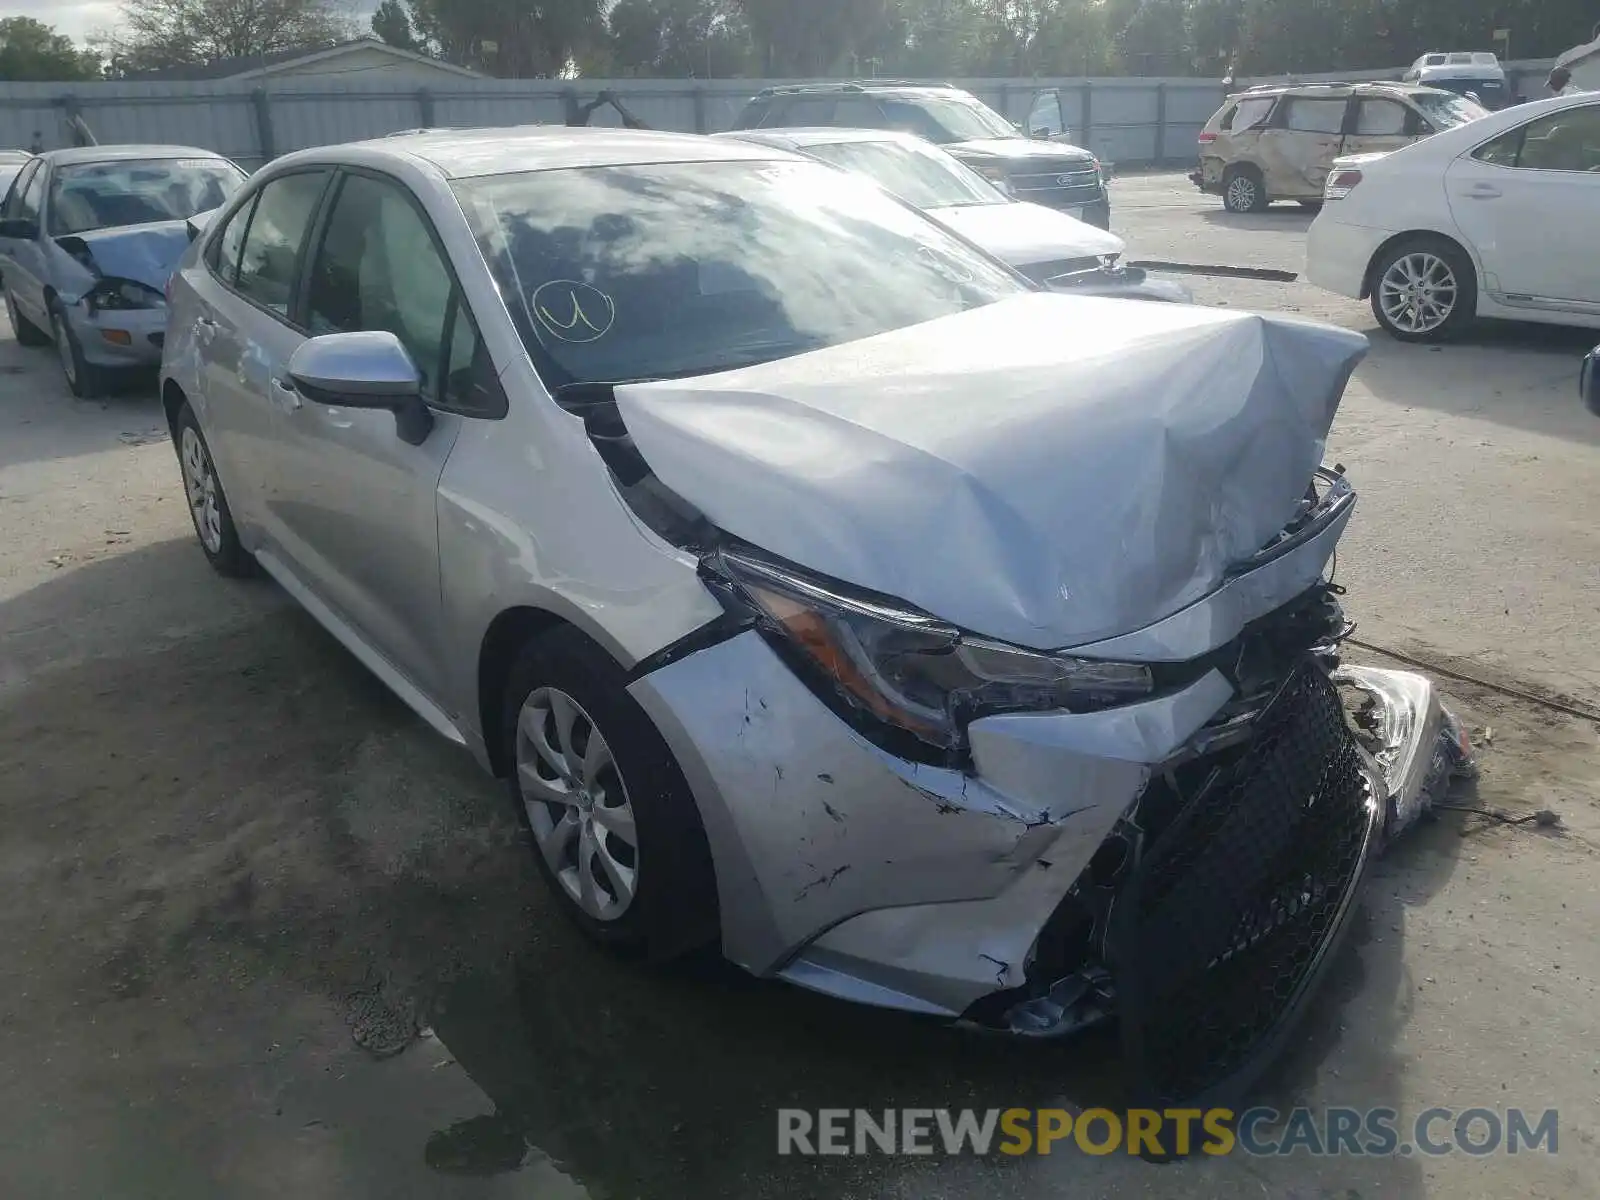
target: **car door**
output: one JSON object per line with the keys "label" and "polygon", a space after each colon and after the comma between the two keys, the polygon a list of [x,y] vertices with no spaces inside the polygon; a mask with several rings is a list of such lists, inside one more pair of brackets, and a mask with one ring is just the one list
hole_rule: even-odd
{"label": "car door", "polygon": [[35,159],[15,182],[6,202],[3,217],[32,225],[33,237],[6,239],[3,247],[4,261],[0,269],[4,277],[4,286],[11,294],[22,316],[42,330],[49,330],[50,322],[45,296],[47,283],[45,256],[39,240],[43,238],[42,213],[48,167],[44,161]]}
{"label": "car door", "polygon": [[1347,130],[1340,153],[1348,155],[1394,151],[1410,143],[1422,132],[1421,116],[1398,100],[1387,97],[1357,95],[1349,113]]}
{"label": "car door", "polygon": [[305,402],[281,412],[275,507],[285,552],[330,605],[425,695],[441,696],[444,670],[437,520],[437,484],[464,421],[504,415],[485,408],[483,386],[500,395],[488,361],[442,246],[422,207],[404,184],[386,176],[353,171],[342,175],[323,221],[310,262],[303,306],[305,327],[312,336],[374,330],[395,333],[419,370],[435,426],[419,446],[399,438],[393,413]]}
{"label": "car door", "polygon": [[241,205],[207,243],[204,272],[196,273],[197,313],[193,331],[199,362],[199,381],[204,400],[202,423],[226,486],[236,523],[248,527],[249,540],[271,550],[280,539],[273,508],[278,408],[299,400],[284,384],[288,360],[306,336],[293,319],[293,303],[314,219],[333,174],[329,167],[273,176]]}
{"label": "car door", "polygon": [[1480,258],[1487,289],[1507,304],[1600,306],[1600,255],[1590,252],[1600,208],[1600,102],[1556,111],[1508,132],[1452,162],[1444,180],[1451,215]]}
{"label": "car door", "polygon": [[1271,125],[1262,132],[1257,145],[1257,153],[1269,195],[1276,198],[1320,198],[1333,161],[1342,151],[1345,124],[1350,102],[1348,95],[1328,96],[1289,95],[1275,109]]}

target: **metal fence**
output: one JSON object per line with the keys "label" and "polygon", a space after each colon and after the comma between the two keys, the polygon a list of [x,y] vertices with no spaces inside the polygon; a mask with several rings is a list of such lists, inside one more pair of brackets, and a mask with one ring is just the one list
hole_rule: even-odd
{"label": "metal fence", "polygon": [[[583,101],[609,89],[651,127],[686,132],[716,132],[730,128],[749,96],[778,80],[447,80],[436,87],[404,88],[378,80],[362,84],[303,76],[262,87],[225,82],[0,83],[0,147],[29,147],[36,139],[48,147],[72,144],[68,121],[79,115],[102,144],[137,142],[194,145],[220,152],[251,168],[289,151],[425,127],[475,127],[564,122],[569,95]],[[1192,159],[1197,134],[1226,94],[1221,81],[1179,78],[1053,78],[956,80],[1012,120],[1024,121],[1040,92],[1055,91],[1075,142],[1118,164],[1172,163]],[[1528,95],[1542,95],[1543,63],[1507,64]],[[1396,71],[1343,73],[1345,79],[1397,77]],[[618,123],[615,113],[605,107],[595,114],[595,124]]]}

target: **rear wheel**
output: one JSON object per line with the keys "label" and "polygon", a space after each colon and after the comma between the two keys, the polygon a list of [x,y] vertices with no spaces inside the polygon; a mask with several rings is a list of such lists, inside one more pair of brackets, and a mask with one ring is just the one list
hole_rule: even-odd
{"label": "rear wheel", "polygon": [[190,406],[185,402],[179,410],[174,424],[176,448],[184,483],[187,502],[201,547],[212,567],[223,576],[238,578],[253,575],[256,569],[255,559],[241,544],[207,443]]}
{"label": "rear wheel", "polygon": [[1438,237],[1420,236],[1399,242],[1386,250],[1374,264],[1370,301],[1375,318],[1384,329],[1399,340],[1412,342],[1441,341],[1457,335],[1472,323],[1476,313],[1477,285],[1474,265],[1458,245]]}
{"label": "rear wheel", "polygon": [[41,347],[50,344],[50,336],[23,317],[8,289],[5,293],[5,304],[9,321],[13,329],[18,344],[25,347]]}
{"label": "rear wheel", "polygon": [[1248,165],[1229,167],[1223,175],[1223,201],[1227,211],[1241,214],[1265,211],[1270,202],[1263,180],[1258,170]]}
{"label": "rear wheel", "polygon": [[697,805],[665,741],[627,690],[627,675],[606,652],[575,629],[563,627],[536,638],[524,648],[512,670],[503,706],[503,738],[512,767],[510,789],[533,840],[536,863],[566,914],[593,940],[621,953],[670,958],[717,939],[715,876]]}

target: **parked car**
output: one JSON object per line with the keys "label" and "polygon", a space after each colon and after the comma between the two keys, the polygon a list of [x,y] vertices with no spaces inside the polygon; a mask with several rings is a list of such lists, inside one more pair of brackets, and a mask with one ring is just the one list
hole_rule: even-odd
{"label": "parked car", "polygon": [[1600,417],[1600,346],[1598,346],[1584,358],[1580,373],[1580,395],[1591,412]]}
{"label": "parked car", "polygon": [[1493,52],[1430,52],[1418,58],[1403,76],[1404,82],[1450,91],[1460,95],[1473,97],[1491,112],[1508,106],[1512,99],[1506,74]]}
{"label": "parked car", "polygon": [[11,150],[0,150],[0,196],[4,193],[22,169],[34,157],[30,152]]}
{"label": "parked car", "polygon": [[1327,185],[1328,204],[1311,227],[1307,242],[1307,278],[1318,286],[1341,295],[1370,299],[1374,316],[1387,332],[1403,340],[1434,340],[1457,334],[1478,316],[1600,327],[1600,256],[1592,252],[1596,212],[1600,212],[1600,93],[1535,101],[1456,128],[1389,155],[1355,156],[1338,160]]}
{"label": "parked car", "polygon": [[1061,210],[1103,229],[1110,228],[1110,208],[1105,176],[1097,159],[1087,150],[1042,138],[1026,138],[1017,127],[967,92],[947,85],[933,86],[888,81],[786,85],[766,89],[749,101],[734,123],[734,129],[825,127],[890,130],[912,134],[940,146],[991,181],[1007,183],[1015,197]]}
{"label": "parked car", "polygon": [[1175,280],[1149,276],[1142,270],[1119,265],[1126,248],[1122,238],[1053,209],[1013,197],[939,148],[913,136],[883,131],[820,129],[738,131],[717,135],[795,151],[868,178],[1038,283],[1093,294],[1189,303],[1193,295]]}
{"label": "parked car", "polygon": [[1487,110],[1467,99],[1438,89],[1388,83],[1261,86],[1230,97],[1199,134],[1199,166],[1189,177],[1202,192],[1219,195],[1228,211],[1237,213],[1262,212],[1274,201],[1291,200],[1313,209],[1322,203],[1325,183],[1334,160],[1342,155],[1393,150],[1419,139],[1486,115]]}
{"label": "parked car", "polygon": [[[1381,672],[1329,677],[1345,622],[1323,574],[1356,501],[1347,479],[1318,465],[1342,389],[1367,343],[1357,334],[1286,318],[1043,292],[868,182],[781,150],[732,140],[596,129],[533,128],[425,134],[291,154],[264,167],[197,240],[175,276],[161,392],[202,550],[225,575],[262,567],[432,726],[504,778],[560,907],[595,941],[661,956],[709,943],[746,969],[848,999],[1038,1036],[1063,1035],[1116,1013],[1149,1096],[1186,1095],[1250,1077],[1304,1007],[1341,934],[1380,832],[1417,814],[1446,717],[1425,678]],[[1339,685],[1367,694],[1381,738],[1364,754],[1340,708]]]}
{"label": "parked car", "polygon": [[76,396],[92,396],[102,387],[108,369],[160,362],[166,322],[165,285],[190,239],[184,221],[195,213],[221,206],[246,177],[233,163],[206,150],[169,146],[96,146],[47,152],[25,163],[0,206],[0,264],[6,309],[18,341],[27,347],[55,344],[64,375]]}

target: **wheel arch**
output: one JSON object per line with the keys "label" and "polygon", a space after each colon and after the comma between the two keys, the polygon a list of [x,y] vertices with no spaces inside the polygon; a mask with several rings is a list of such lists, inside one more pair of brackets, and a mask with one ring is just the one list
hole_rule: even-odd
{"label": "wheel arch", "polygon": [[188,397],[178,382],[170,378],[164,381],[161,391],[161,401],[169,435],[176,441],[178,415],[183,406],[188,403]]}
{"label": "wheel arch", "polygon": [[1475,255],[1459,238],[1440,230],[1423,228],[1409,230],[1386,239],[1373,253],[1365,269],[1360,294],[1360,299],[1370,299],[1375,282],[1378,265],[1392,249],[1404,243],[1415,240],[1439,240],[1450,244],[1472,264],[1475,284],[1481,297],[1483,286],[1482,270]]}
{"label": "wheel arch", "polygon": [[480,642],[476,673],[479,728],[489,766],[496,777],[507,777],[511,771],[510,747],[504,743],[501,710],[512,669],[520,649],[530,641],[559,628],[570,628],[598,646],[615,660],[616,654],[578,625],[549,609],[524,604],[502,610],[488,625]]}

